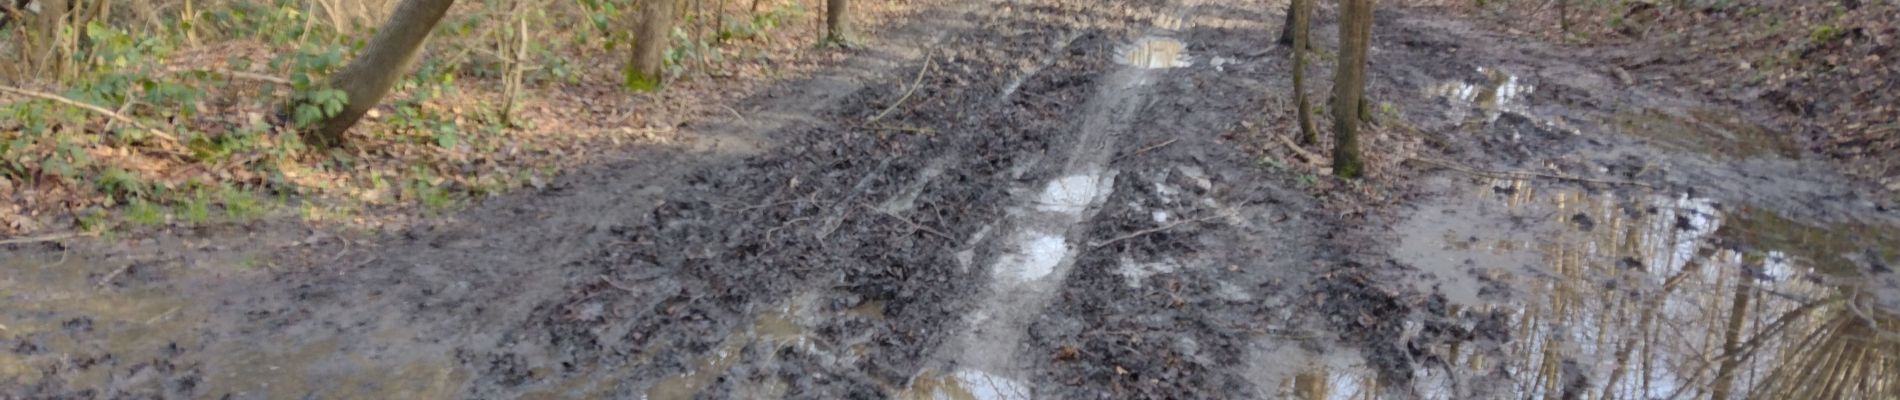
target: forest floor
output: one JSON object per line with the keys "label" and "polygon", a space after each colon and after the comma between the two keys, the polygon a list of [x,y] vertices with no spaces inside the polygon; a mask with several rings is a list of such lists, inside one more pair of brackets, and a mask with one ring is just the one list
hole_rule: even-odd
{"label": "forest floor", "polygon": [[[679,124],[672,141],[636,145],[547,182],[386,233],[334,230],[291,218],[122,238],[6,244],[0,294],[0,397],[361,398],[1366,398],[1502,398],[1772,392],[1805,358],[1796,344],[1849,323],[1894,330],[1900,302],[1900,212],[1884,189],[1789,139],[1774,103],[1708,97],[1661,80],[1625,80],[1610,55],[1514,38],[1431,9],[1391,7],[1377,14],[1369,93],[1377,119],[1364,143],[1372,169],[1363,182],[1328,178],[1326,147],[1294,145],[1287,47],[1275,46],[1284,7],[1228,0],[984,1],[913,2],[918,16],[884,31],[808,78],[783,81]],[[1336,28],[1326,16],[1315,27],[1321,60],[1331,60]],[[1320,61],[1311,93],[1325,94],[1331,61]]]}

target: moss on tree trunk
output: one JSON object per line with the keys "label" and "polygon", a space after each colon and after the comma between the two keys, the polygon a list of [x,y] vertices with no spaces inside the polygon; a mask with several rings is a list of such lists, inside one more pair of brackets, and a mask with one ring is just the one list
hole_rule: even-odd
{"label": "moss on tree trunk", "polygon": [[825,39],[827,43],[842,45],[849,43],[849,33],[848,11],[849,7],[848,0],[827,0],[827,15],[826,19],[827,29],[827,35]]}
{"label": "moss on tree trunk", "polygon": [[664,62],[664,54],[668,46],[678,4],[678,0],[656,0],[644,2],[639,18],[629,59],[623,70],[625,86],[631,90],[645,92],[657,91],[662,85]]}
{"label": "moss on tree trunk", "polygon": [[1333,166],[1335,175],[1350,178],[1359,178],[1365,173],[1357,140],[1357,135],[1362,116],[1366,67],[1372,21],[1373,0],[1343,0],[1344,5],[1339,26],[1341,41],[1334,90],[1334,103],[1335,141]]}

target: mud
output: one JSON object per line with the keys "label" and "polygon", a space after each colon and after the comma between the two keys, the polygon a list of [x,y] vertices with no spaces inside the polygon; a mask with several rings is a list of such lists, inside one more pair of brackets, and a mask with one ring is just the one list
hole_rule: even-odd
{"label": "mud", "polygon": [[[885,398],[928,399],[1107,398],[1452,398],[1741,396],[1792,393],[1839,343],[1879,339],[1900,302],[1898,215],[1872,188],[1801,156],[1774,127],[1668,88],[1625,85],[1590,55],[1505,40],[1421,9],[1381,12],[1371,91],[1385,117],[1375,135],[1424,134],[1433,145],[1394,163],[1375,199],[1312,190],[1304,173],[1263,160],[1243,133],[1288,114],[1287,48],[1271,47],[1284,8],[1225,1],[1132,0],[1109,3],[945,1],[818,76],[789,82],[733,107],[744,117],[685,122],[686,144],[630,149],[623,160],[570,172],[543,190],[498,197],[417,229],[379,235],[334,234],[281,222],[112,243],[11,246],[0,264],[0,398]],[[1892,360],[1875,357],[1831,381],[1881,375]],[[1815,389],[1848,397],[1880,397],[1836,384]],[[1322,47],[1335,27],[1319,24]]]}

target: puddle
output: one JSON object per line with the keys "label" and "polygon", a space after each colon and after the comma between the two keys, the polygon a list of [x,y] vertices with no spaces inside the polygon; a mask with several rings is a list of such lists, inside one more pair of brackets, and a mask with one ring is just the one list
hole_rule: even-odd
{"label": "puddle", "polygon": [[960,370],[953,374],[946,375],[933,371],[925,371],[915,378],[906,390],[896,397],[903,400],[1027,400],[1032,398],[1028,387],[1014,380],[975,370]]}
{"label": "puddle", "polygon": [[1078,214],[1082,212],[1099,198],[1105,196],[1104,186],[1113,183],[1101,178],[1096,174],[1092,173],[1066,176],[1052,181],[1045,185],[1044,189],[1036,201],[1037,208],[1044,211],[1068,214]]}
{"label": "puddle", "polygon": [[805,306],[815,300],[815,296],[806,295],[795,298],[776,308],[760,313],[745,330],[732,333],[719,347],[694,362],[688,372],[667,378],[648,389],[641,398],[652,400],[678,400],[693,399],[741,361],[745,359],[745,349],[751,345],[770,346],[773,350],[764,353],[775,355],[780,352],[775,349],[796,348],[809,352],[816,351],[810,332],[795,320]]}
{"label": "puddle", "polygon": [[1120,261],[1120,267],[1118,272],[1124,276],[1127,285],[1131,288],[1139,288],[1142,282],[1148,277],[1159,274],[1172,273],[1181,269],[1180,265],[1172,260],[1165,260],[1153,262],[1137,262],[1124,256]]}
{"label": "puddle", "polygon": [[95,282],[116,269],[94,264],[75,256],[64,260],[12,259],[0,264],[0,318],[0,341],[14,347],[0,353],[0,381],[30,385],[47,378],[41,371],[69,369],[74,359],[91,359],[101,364],[61,372],[56,376],[69,387],[109,387],[114,374],[137,360],[163,359],[165,346],[175,340],[179,346],[190,347],[197,345],[191,322],[202,318],[201,310],[174,291],[155,289],[123,289],[99,286]]}
{"label": "puddle", "polygon": [[1021,283],[1041,279],[1052,274],[1069,255],[1072,249],[1065,239],[1066,230],[1081,219],[1084,212],[1107,197],[1112,190],[1114,175],[1092,171],[1060,177],[1045,184],[1032,203],[1034,211],[1013,213],[1021,222],[1022,230],[1012,235],[1008,250],[997,257],[992,273],[998,283]]}
{"label": "puddle", "polygon": [[1732,111],[1708,109],[1697,109],[1678,114],[1654,110],[1620,113],[1611,117],[1609,124],[1622,133],[1644,139],[1653,145],[1666,150],[1695,152],[1719,157],[1740,158],[1777,157],[1796,160],[1801,156],[1790,135],[1782,134],[1753,123]]}
{"label": "puddle", "polygon": [[1781,249],[1811,262],[1813,266],[1830,275],[1847,276],[1857,273],[1855,258],[1876,258],[1888,265],[1900,259],[1900,230],[1853,223],[1813,226],[1788,219],[1768,210],[1749,208],[1739,213],[1730,221],[1731,233],[1735,239],[1759,248]]}
{"label": "puddle", "polygon": [[[1435,364],[1415,372],[1426,398],[1785,398],[1900,398],[1900,383],[1891,379],[1900,365],[1900,337],[1875,332],[1900,330],[1900,317],[1876,304],[1878,295],[1894,291],[1893,285],[1862,285],[1848,258],[1856,252],[1891,260],[1899,242],[1893,228],[1805,225],[1761,210],[1733,209],[1710,200],[1678,195],[1620,195],[1535,187],[1521,181],[1499,180],[1480,185],[1461,196],[1421,208],[1398,230],[1403,238],[1394,256],[1441,278],[1440,288],[1466,323],[1494,318],[1504,320],[1503,327],[1465,326],[1511,337],[1509,342],[1438,346],[1429,350],[1447,360],[1459,379],[1447,380]],[[1331,374],[1369,374],[1362,370],[1325,372]]]}
{"label": "puddle", "polygon": [[[0,382],[30,386],[45,383],[71,389],[97,388],[107,395],[153,390],[175,394],[185,393],[237,399],[262,398],[302,398],[317,393],[344,398],[449,398],[469,376],[445,364],[420,361],[382,365],[372,360],[336,356],[343,343],[332,340],[304,344],[290,339],[261,348],[235,343],[205,342],[201,325],[228,323],[208,313],[209,296],[165,285],[136,284],[142,274],[164,275],[176,285],[190,285],[192,270],[168,261],[141,261],[128,270],[117,267],[123,260],[103,262],[75,255],[65,259],[8,258],[0,261],[0,336]],[[191,381],[191,386],[177,387],[157,382],[166,380]],[[131,286],[99,285],[107,277]]]}
{"label": "puddle", "polygon": [[1117,59],[1121,64],[1133,67],[1148,69],[1162,69],[1188,67],[1192,65],[1192,59],[1186,53],[1185,44],[1177,39],[1150,36],[1141,38],[1130,44],[1117,49]]}
{"label": "puddle", "polygon": [[1048,276],[1068,256],[1069,246],[1062,237],[1039,231],[1027,231],[1019,235],[1017,242],[1018,247],[1015,251],[1001,255],[993,271],[994,275],[1008,282],[1016,283],[1032,281]]}
{"label": "puddle", "polygon": [[[1455,120],[1464,120],[1474,117],[1481,117],[1485,123],[1495,122],[1504,112],[1525,113],[1529,108],[1523,99],[1535,92],[1535,86],[1521,82],[1518,76],[1496,68],[1479,67],[1477,71],[1487,79],[1482,82],[1473,83],[1459,81],[1447,82],[1427,88],[1427,95],[1444,98],[1458,107],[1453,108],[1451,117]],[[1474,116],[1468,113],[1475,110],[1480,113]]]}

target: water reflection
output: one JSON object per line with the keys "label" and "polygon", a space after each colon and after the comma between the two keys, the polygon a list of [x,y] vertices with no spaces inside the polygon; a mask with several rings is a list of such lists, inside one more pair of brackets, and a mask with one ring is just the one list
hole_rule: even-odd
{"label": "water reflection", "polygon": [[[1522,181],[1497,180],[1469,195],[1420,210],[1402,230],[1401,258],[1449,280],[1470,279],[1477,285],[1442,285],[1444,291],[1479,289],[1483,294],[1448,294],[1458,318],[1480,334],[1506,333],[1511,340],[1450,343],[1426,350],[1447,362],[1419,364],[1417,387],[1401,390],[1423,398],[1706,399],[1777,398],[1900,398],[1894,377],[1900,376],[1900,324],[1890,310],[1878,310],[1867,291],[1892,289],[1858,286],[1852,270],[1815,268],[1838,261],[1833,251],[1864,247],[1875,253],[1895,248],[1891,229],[1857,228],[1875,234],[1839,239],[1842,243],[1760,240],[1766,237],[1811,237],[1817,228],[1786,221],[1763,223],[1775,214],[1754,209],[1731,214],[1711,200],[1679,195],[1623,195],[1542,188]],[[1308,399],[1368,398],[1370,370],[1310,371],[1326,377],[1303,378],[1316,388],[1298,390]]]}
{"label": "water reflection", "polygon": [[[1495,68],[1478,67],[1477,72],[1486,77],[1485,81],[1475,83],[1456,81],[1443,83],[1427,88],[1427,95],[1445,98],[1458,107],[1453,107],[1451,118],[1458,120],[1466,120],[1480,116],[1485,123],[1495,122],[1503,112],[1525,112],[1525,106],[1521,98],[1528,96],[1535,91],[1535,86],[1521,82],[1518,76]],[[1478,111],[1477,115],[1470,114],[1473,110]]]}
{"label": "water reflection", "polygon": [[[817,352],[815,340],[804,326],[793,320],[816,298],[806,294],[757,315],[750,326],[729,336],[721,346],[694,362],[689,371],[665,379],[645,391],[643,399],[663,400],[668,399],[692,399],[714,383],[745,358],[745,350],[752,345],[766,346],[773,350],[763,353],[775,356],[781,348],[791,347],[807,352]],[[768,391],[783,396],[783,385],[768,382],[759,386],[777,389]]]}
{"label": "water reflection", "polygon": [[1607,123],[1621,132],[1644,140],[1651,145],[1668,150],[1695,152],[1729,158],[1754,158],[1775,157],[1791,159],[1800,159],[1800,152],[1796,144],[1792,142],[1793,135],[1784,134],[1754,123],[1735,111],[1719,109],[1691,109],[1681,111],[1647,110],[1618,113],[1608,118]]}
{"label": "water reflection", "polygon": [[1144,37],[1129,45],[1125,46],[1117,51],[1119,61],[1125,65],[1141,68],[1154,69],[1174,68],[1192,66],[1192,61],[1187,54],[1185,44],[1178,40],[1160,37]]}

